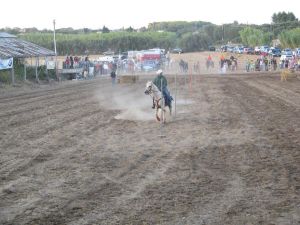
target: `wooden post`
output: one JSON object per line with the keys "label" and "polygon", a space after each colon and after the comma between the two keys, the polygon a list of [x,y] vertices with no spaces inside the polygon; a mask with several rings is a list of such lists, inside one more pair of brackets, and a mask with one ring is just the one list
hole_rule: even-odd
{"label": "wooden post", "polygon": [[46,77],[48,82],[50,82],[48,71],[47,64],[48,66],[48,59],[49,58],[45,57],[46,71],[45,70],[46,74]]}
{"label": "wooden post", "polygon": [[175,94],[174,105],[175,103],[174,107],[175,119],[176,117],[177,103],[177,71],[175,74]]}
{"label": "wooden post", "polygon": [[26,81],[27,77],[26,65],[24,61],[24,81]]}
{"label": "wooden post", "polygon": [[14,70],[14,66],[12,66],[11,70],[12,82],[13,86],[15,83],[15,77]]}
{"label": "wooden post", "polygon": [[36,82],[39,82],[38,73],[38,57],[36,57],[36,61],[35,70],[36,78]]}
{"label": "wooden post", "polygon": [[161,125],[163,125],[164,115],[163,110],[164,112],[164,96],[163,92],[162,79],[161,80],[161,87],[160,85],[161,89],[161,97],[162,95],[161,100],[161,113],[160,118],[161,116],[160,120],[161,118]]}
{"label": "wooden post", "polygon": [[49,83],[50,81],[48,71],[47,67],[45,72],[46,74],[46,78]]}
{"label": "wooden post", "polygon": [[53,32],[54,30],[53,35],[54,44],[55,60],[55,70],[56,76],[58,83],[60,80],[60,78],[58,72],[58,67],[57,56],[56,41],[55,26],[56,22],[54,18],[53,23],[53,28],[54,28]]}

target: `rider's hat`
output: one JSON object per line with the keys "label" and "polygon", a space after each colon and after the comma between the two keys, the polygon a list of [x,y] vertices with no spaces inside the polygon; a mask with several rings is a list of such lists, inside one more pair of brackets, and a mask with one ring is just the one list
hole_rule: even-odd
{"label": "rider's hat", "polygon": [[160,68],[156,73],[157,74],[161,74],[163,72]]}

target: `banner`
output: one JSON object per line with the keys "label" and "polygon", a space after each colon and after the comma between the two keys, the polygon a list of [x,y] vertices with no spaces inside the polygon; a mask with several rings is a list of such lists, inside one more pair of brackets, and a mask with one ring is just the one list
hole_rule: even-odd
{"label": "banner", "polygon": [[47,68],[48,70],[53,69],[55,69],[55,61],[47,61]]}
{"label": "banner", "polygon": [[1,59],[0,57],[0,70],[9,69],[11,69],[13,66],[13,58],[5,59]]}

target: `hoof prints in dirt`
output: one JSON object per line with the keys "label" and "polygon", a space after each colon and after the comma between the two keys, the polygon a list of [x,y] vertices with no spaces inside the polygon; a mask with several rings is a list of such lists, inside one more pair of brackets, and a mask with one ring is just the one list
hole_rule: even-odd
{"label": "hoof prints in dirt", "polygon": [[[299,224],[300,173],[299,169],[300,159],[299,151],[300,135],[299,112],[297,95],[299,81],[281,83],[270,75],[258,76],[251,74],[251,76],[201,76],[201,82],[196,82],[193,92],[189,92],[181,81],[179,98],[183,99],[188,95],[193,100],[192,104],[184,105],[185,112],[178,114],[175,120],[163,127],[165,138],[158,138],[160,125],[154,122],[122,120],[115,119],[122,109],[112,110],[104,106],[105,98],[98,98],[93,95],[99,92],[112,93],[111,85],[108,80],[92,81],[88,84],[80,83],[66,88],[25,94],[9,98],[0,98],[3,119],[1,137],[3,151],[0,151],[1,172],[0,189],[0,224],[18,225],[23,224],[197,224],[223,225],[244,224]],[[131,93],[127,97],[141,95],[138,91],[144,87],[144,82],[126,86],[124,90],[122,85],[116,86],[123,93]],[[51,105],[55,103],[54,107],[39,107],[43,105]]]}

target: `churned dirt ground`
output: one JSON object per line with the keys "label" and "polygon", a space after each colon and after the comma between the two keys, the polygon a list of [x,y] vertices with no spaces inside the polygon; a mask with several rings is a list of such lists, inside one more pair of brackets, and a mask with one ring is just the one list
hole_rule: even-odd
{"label": "churned dirt ground", "polygon": [[177,76],[178,88],[176,92],[174,75],[168,76],[171,92],[177,104],[172,120],[163,126],[156,122],[151,106],[151,98],[143,94],[146,81],[154,76],[141,76],[138,82],[133,84],[118,84],[112,87],[109,78],[100,78],[88,81],[70,81],[62,84],[28,90],[2,92],[0,96],[0,225],[67,224],[71,225],[94,224],[180,224],[223,225],[300,225],[300,80],[293,76],[286,82],[280,82],[279,74],[242,74],[216,75]]}

